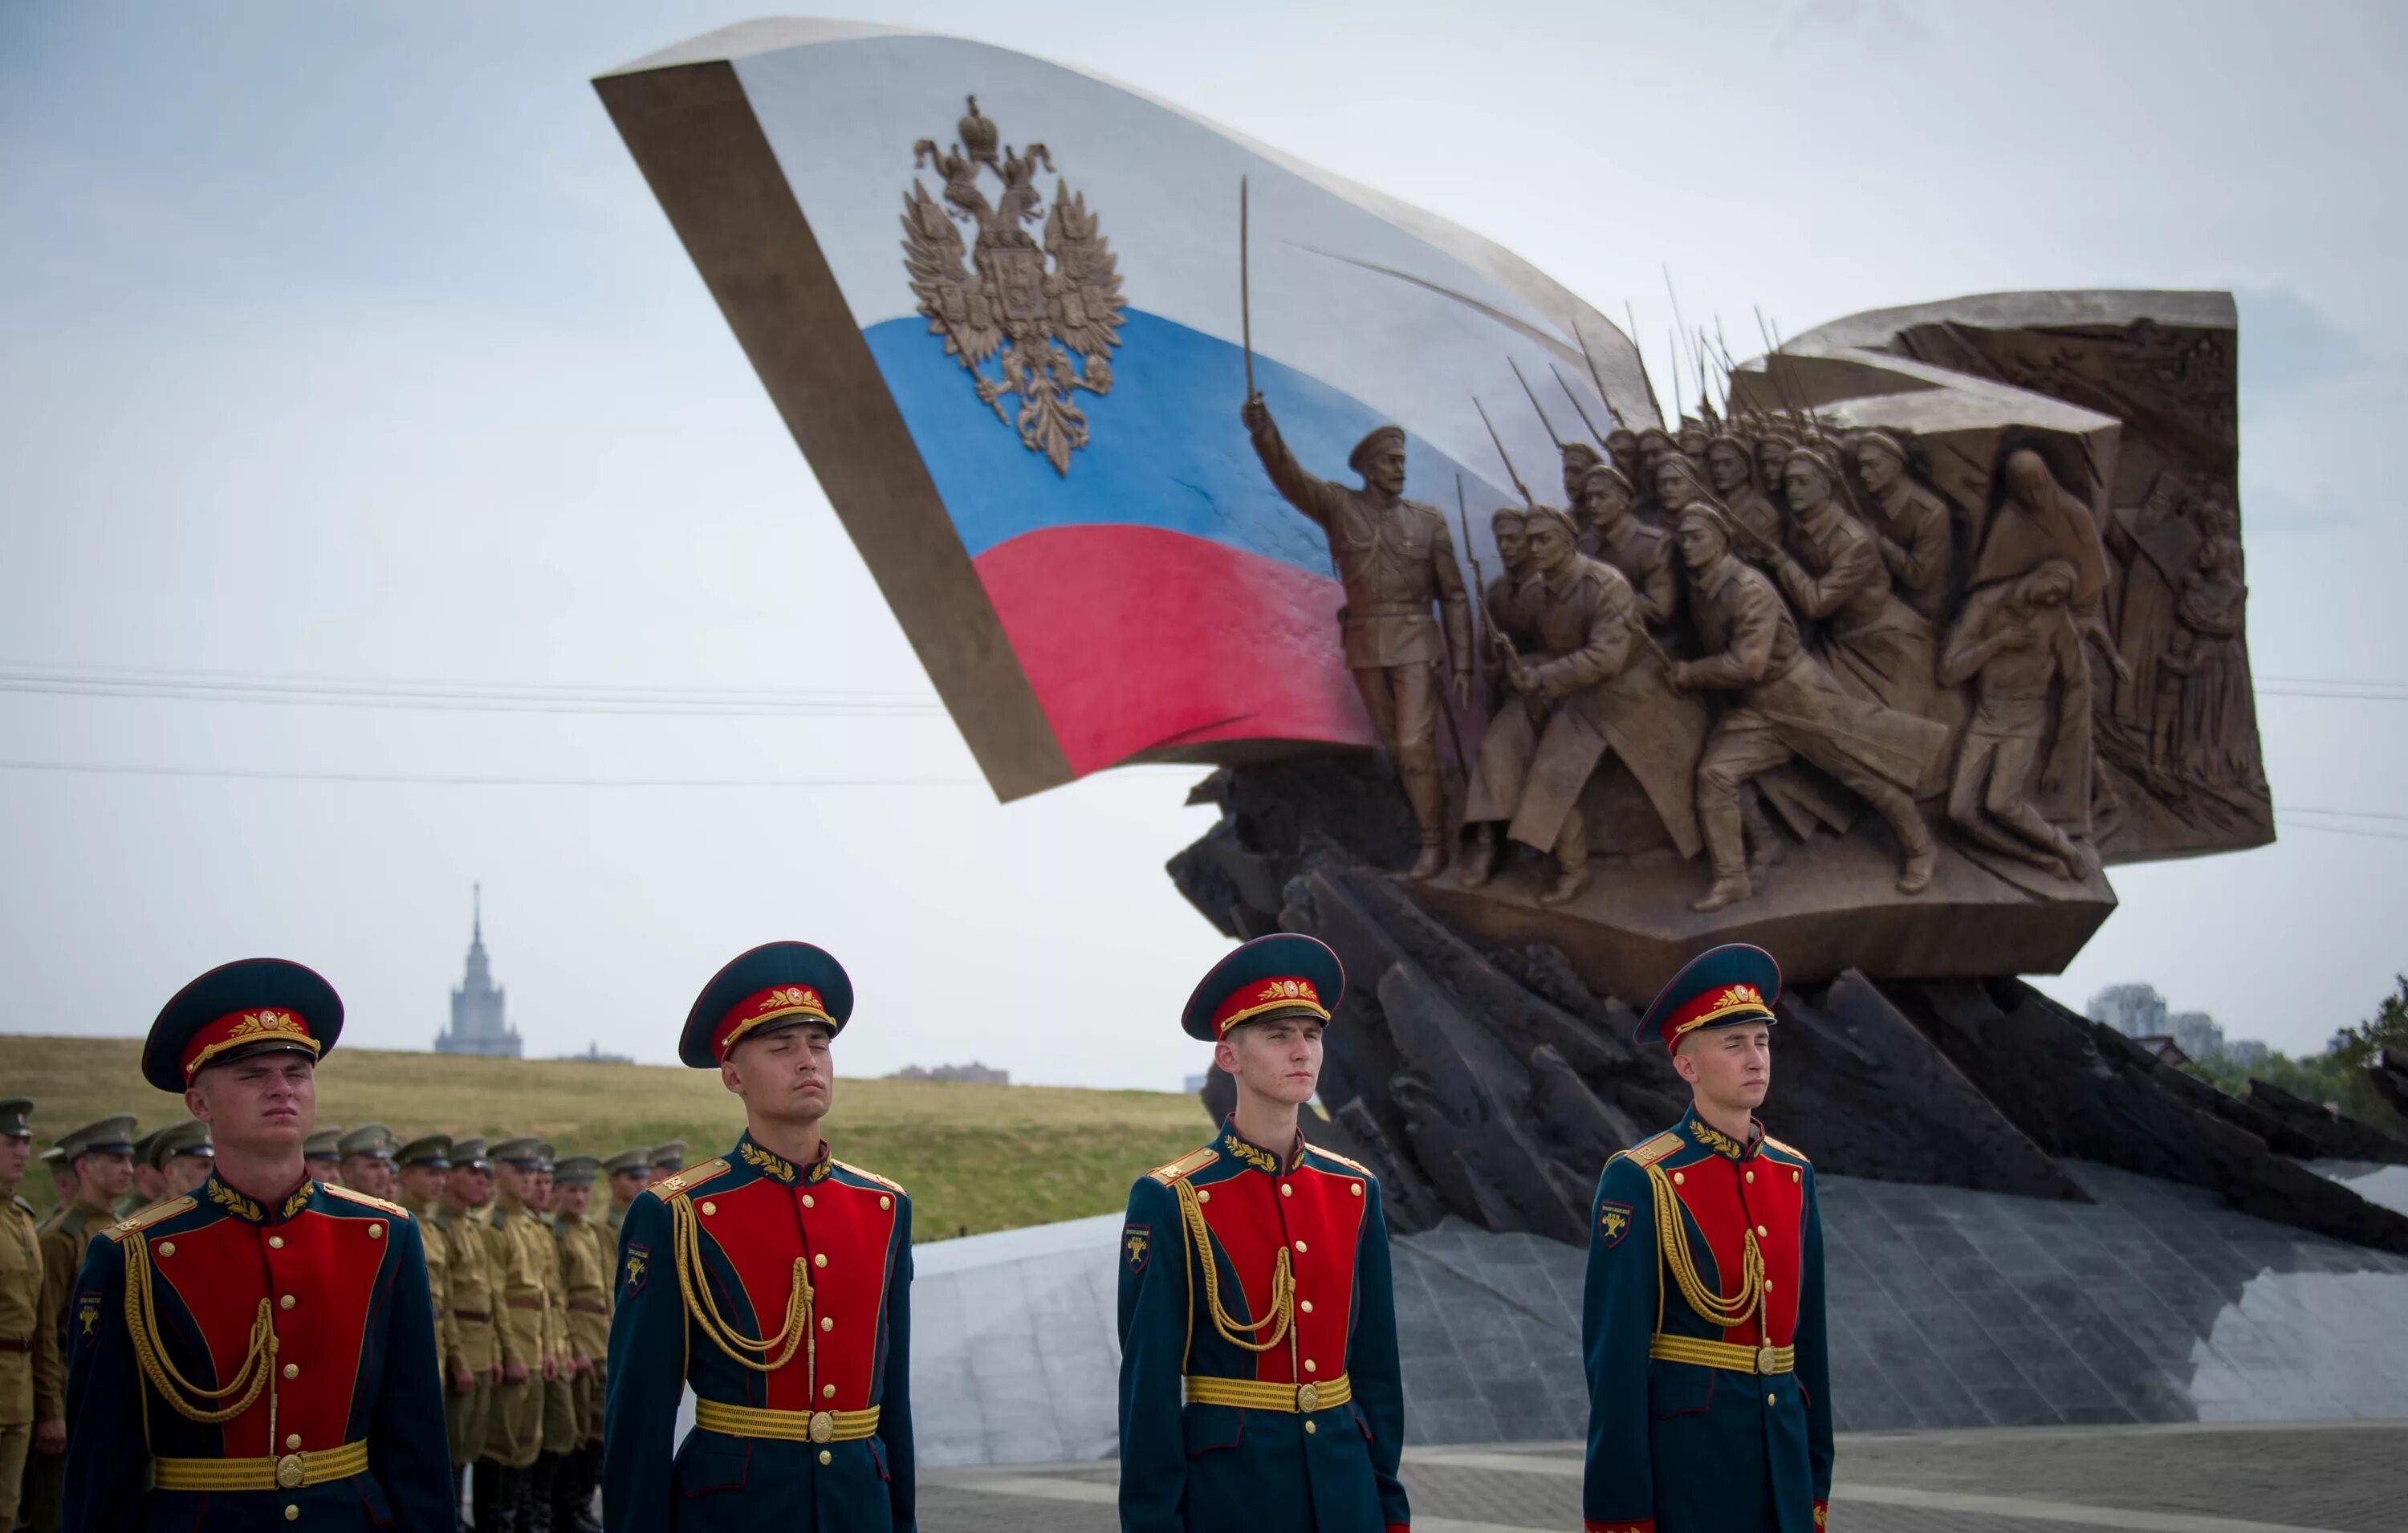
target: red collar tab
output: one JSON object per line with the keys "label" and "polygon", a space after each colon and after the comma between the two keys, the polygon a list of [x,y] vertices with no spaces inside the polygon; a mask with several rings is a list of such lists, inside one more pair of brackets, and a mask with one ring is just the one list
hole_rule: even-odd
{"label": "red collar tab", "polygon": [[712,1039],[715,1056],[723,1063],[733,1046],[763,1024],[791,1019],[815,1021],[834,1031],[837,1025],[818,991],[809,985],[786,984],[760,991],[745,997],[724,1014]]}
{"label": "red collar tab", "polygon": [[1215,1039],[1224,1037],[1231,1027],[1276,1010],[1298,1010],[1316,1016],[1326,1023],[1330,1016],[1311,979],[1278,977],[1244,984],[1224,1000],[1211,1015],[1211,1023]]}
{"label": "red collar tab", "polygon": [[229,1051],[265,1043],[280,1044],[305,1052],[314,1058],[321,1051],[321,1045],[298,1012],[287,1009],[271,1007],[228,1013],[198,1028],[186,1043],[179,1061],[183,1077],[188,1085],[201,1067]]}
{"label": "red collar tab", "polygon": [[1753,984],[1741,982],[1701,993],[1674,1010],[1664,1024],[1663,1032],[1667,1050],[1676,1049],[1683,1038],[1698,1028],[1746,1019],[1760,1019],[1770,1024],[1775,1017],[1760,991]]}

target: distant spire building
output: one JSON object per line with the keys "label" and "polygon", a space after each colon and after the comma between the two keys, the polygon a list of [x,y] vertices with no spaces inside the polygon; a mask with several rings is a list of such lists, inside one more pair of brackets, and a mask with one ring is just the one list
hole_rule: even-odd
{"label": "distant spire building", "polygon": [[505,990],[493,984],[489,960],[481,937],[481,885],[472,885],[472,940],[466,958],[463,985],[451,992],[452,1016],[450,1030],[438,1036],[434,1045],[437,1053],[514,1058],[522,1056],[522,1041],[516,1031],[508,1025],[505,1014]]}

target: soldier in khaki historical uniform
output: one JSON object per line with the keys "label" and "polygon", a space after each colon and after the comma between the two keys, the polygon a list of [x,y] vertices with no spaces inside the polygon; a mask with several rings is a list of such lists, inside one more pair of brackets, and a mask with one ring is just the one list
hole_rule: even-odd
{"label": "soldier in khaki historical uniform", "polygon": [[498,1321],[506,1341],[503,1383],[496,1386],[479,1466],[479,1481],[493,1471],[497,1517],[533,1519],[535,1466],[543,1450],[545,1385],[558,1375],[558,1356],[547,1269],[556,1268],[556,1250],[540,1214],[533,1206],[539,1173],[549,1170],[540,1139],[521,1137],[495,1145],[492,1153],[498,1189],[488,1221],[498,1270]]}
{"label": "soldier in khaki historical uniform", "polygon": [[164,1182],[159,1166],[151,1156],[151,1150],[164,1129],[165,1125],[141,1136],[134,1141],[132,1181],[130,1188],[117,1202],[111,1211],[114,1218],[123,1219],[165,1198]]}
{"label": "soldier in khaki historical uniform", "polygon": [[1341,616],[1344,654],[1381,741],[1393,752],[1420,831],[1421,852],[1408,877],[1428,880],[1446,864],[1445,825],[1436,740],[1441,670],[1451,666],[1456,706],[1468,709],[1472,665],[1469,604],[1444,516],[1432,507],[1405,499],[1406,436],[1399,426],[1381,425],[1357,443],[1347,463],[1364,480],[1354,489],[1314,478],[1300,466],[1279,434],[1266,405],[1256,396],[1246,401],[1241,415],[1265,470],[1282,495],[1323,530],[1348,602]]}
{"label": "soldier in khaki historical uniform", "polygon": [[167,1125],[150,1135],[148,1157],[159,1175],[161,1200],[194,1193],[207,1182],[214,1168],[215,1153],[210,1126],[195,1119]]}
{"label": "soldier in khaki historical uniform", "polygon": [[37,1435],[47,1440],[50,1455],[64,1448],[64,1367],[59,1335],[41,1319],[45,1272],[34,1210],[16,1191],[32,1158],[29,1098],[0,1098],[0,1529],[14,1528],[25,1466]]}
{"label": "soldier in khaki historical uniform", "polygon": [[[452,1141],[440,1211],[435,1222],[446,1252],[448,1297],[458,1350],[446,1374],[447,1429],[455,1484],[480,1457],[489,1428],[494,1392],[504,1380],[506,1364],[517,1360],[495,1317],[500,1309],[501,1285],[495,1237],[479,1212],[494,1197],[492,1174],[483,1139],[465,1136]],[[473,1498],[476,1526],[500,1526],[495,1486],[501,1472],[488,1464],[477,1470]]]}
{"label": "soldier in khaki historical uniform", "polygon": [[[444,1189],[450,1166],[452,1141],[448,1136],[432,1135],[403,1144],[396,1153],[397,1198],[421,1224],[425,1250],[425,1263],[436,1326],[439,1377],[444,1381],[448,1429],[452,1379],[462,1366],[462,1349],[452,1298],[450,1244],[440,1227]],[[456,1522],[461,1508],[464,1469],[454,1454],[452,1498]]]}
{"label": "soldier in khaki historical uniform", "polygon": [[398,1190],[394,1158],[400,1142],[386,1125],[373,1122],[344,1133],[337,1140],[338,1172],[342,1185],[380,1197],[394,1200]]}
{"label": "soldier in khaki historical uniform", "polygon": [[[129,1114],[102,1119],[62,1137],[56,1143],[64,1164],[73,1171],[76,1190],[40,1237],[45,1268],[41,1319],[65,1347],[68,1338],[68,1299],[82,1268],[87,1248],[114,1223],[113,1205],[132,1187],[136,1119]],[[36,1533],[54,1533],[59,1526],[64,1434],[63,1425],[57,1447],[50,1447],[38,1433],[28,1463],[21,1512]]]}
{"label": "soldier in khaki historical uniform", "polygon": [[304,1160],[308,1175],[322,1184],[343,1185],[340,1170],[340,1143],[344,1130],[337,1125],[318,1129],[307,1137],[304,1147]]}
{"label": "soldier in khaki historical uniform", "polygon": [[575,1421],[574,1440],[564,1454],[554,1484],[552,1533],[600,1533],[592,1511],[599,1484],[605,1376],[610,1321],[609,1288],[615,1269],[615,1241],[587,1213],[600,1163],[593,1156],[572,1156],[556,1163],[553,1174],[553,1228],[566,1286],[570,1391]]}
{"label": "soldier in khaki historical uniform", "polygon": [[609,1205],[605,1220],[609,1246],[614,1253],[627,1208],[648,1187],[651,1178],[651,1149],[643,1147],[634,1147],[620,1151],[600,1163],[608,1180]]}
{"label": "soldier in khaki historical uniform", "polygon": [[546,1296],[546,1327],[556,1367],[544,1382],[540,1450],[529,1476],[537,1527],[545,1527],[553,1514],[565,1468],[579,1440],[575,1395],[576,1368],[568,1320],[568,1289],[565,1260],[554,1225],[554,1146],[539,1141],[540,1161],[527,1202],[528,1211],[537,1216],[545,1240],[541,1274]]}
{"label": "soldier in khaki historical uniform", "polygon": [[649,1155],[648,1183],[655,1185],[683,1171],[687,1153],[687,1143],[681,1139],[668,1141],[652,1148]]}

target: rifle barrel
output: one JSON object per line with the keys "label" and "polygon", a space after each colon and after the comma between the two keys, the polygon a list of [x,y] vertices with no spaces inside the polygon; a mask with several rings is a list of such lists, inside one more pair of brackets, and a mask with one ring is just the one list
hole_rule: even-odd
{"label": "rifle barrel", "polygon": [[1526,505],[1535,506],[1536,500],[1514,468],[1502,441],[1478,397],[1474,395],[1475,408],[1486,427],[1512,484]]}
{"label": "rifle barrel", "polygon": [[[1606,434],[1600,431],[1591,418],[1587,416],[1585,409],[1559,367],[1551,363],[1551,369],[1567,397],[1572,404],[1584,425],[1600,447],[1604,447]],[[1611,413],[1610,402],[1608,408]]]}
{"label": "rifle barrel", "polygon": [[1509,365],[1550,437],[1551,441],[1560,453],[1564,446],[1562,438],[1558,436],[1540,404],[1534,392],[1518,366],[1518,361],[1509,356]]}
{"label": "rifle barrel", "polygon": [[1251,400],[1258,397],[1254,380],[1251,342],[1250,290],[1250,242],[1248,179],[1241,174],[1240,182],[1240,284],[1241,335],[1247,399]]}

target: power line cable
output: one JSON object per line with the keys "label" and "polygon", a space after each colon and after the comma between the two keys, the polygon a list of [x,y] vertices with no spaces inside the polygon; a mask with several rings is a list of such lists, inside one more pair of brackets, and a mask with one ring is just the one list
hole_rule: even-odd
{"label": "power line cable", "polygon": [[548,787],[673,789],[730,788],[827,788],[976,785],[984,780],[969,776],[911,778],[663,779],[632,779],[350,772],[0,760],[0,770],[116,776],[133,776],[367,784],[396,784],[494,787]]}
{"label": "power line cable", "polygon": [[567,713],[755,716],[937,716],[944,711],[940,701],[929,694],[837,690],[794,691],[710,688],[658,688],[262,676],[222,673],[86,669],[56,670],[0,664],[0,692],[267,704]]}

